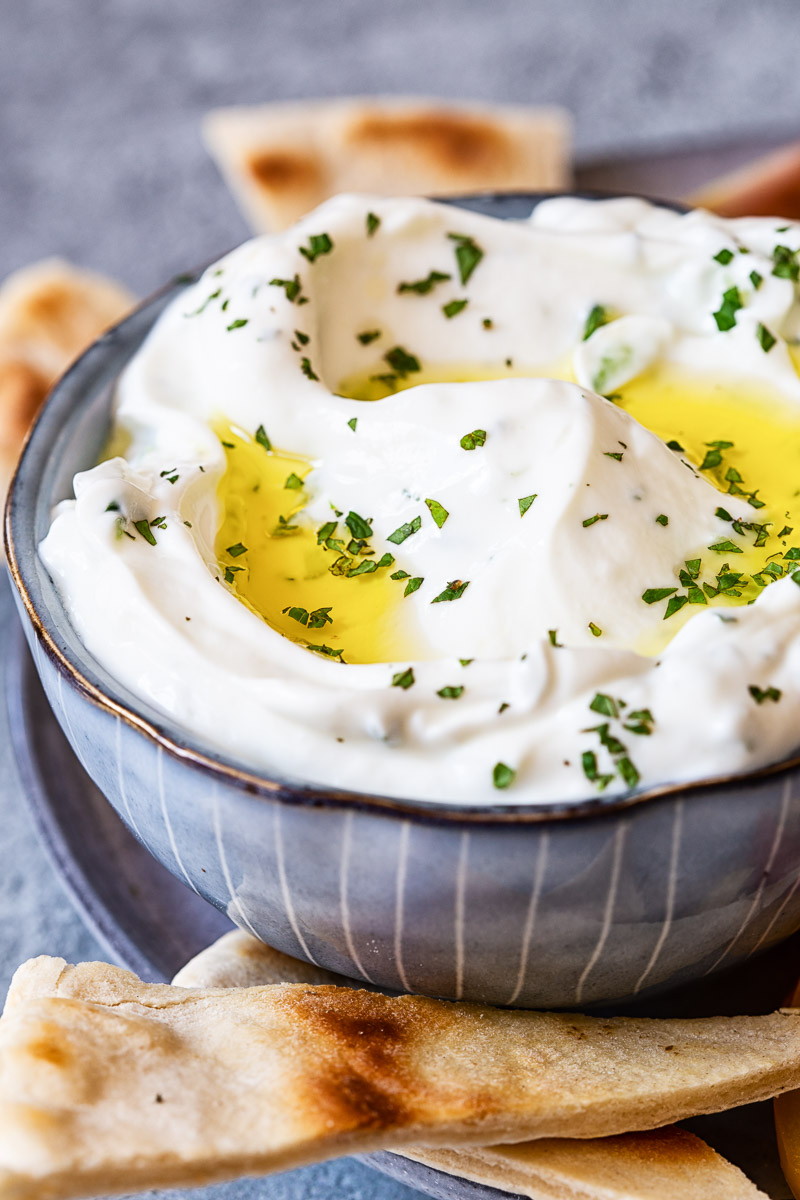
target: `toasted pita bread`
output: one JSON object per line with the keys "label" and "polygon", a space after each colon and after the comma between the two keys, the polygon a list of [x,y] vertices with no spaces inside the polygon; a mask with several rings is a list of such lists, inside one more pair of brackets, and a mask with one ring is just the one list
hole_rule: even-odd
{"label": "toasted pita bread", "polygon": [[164,1186],[197,1184],[283,1169],[338,1155],[391,1147],[483,1145],[549,1137],[598,1137],[670,1123],[683,1117],[762,1099],[800,1084],[800,1015],[792,1012],[753,1017],[669,1021],[507,1011],[412,996],[396,997],[327,986],[296,985],[208,990],[144,984],[129,972],[100,963],[70,967],[61,960],[44,958],[27,963],[14,977],[0,1027],[0,1199],[58,1200]]}
{"label": "toasted pita bread", "polygon": [[800,219],[800,143],[793,143],[756,160],[707,184],[689,198],[689,203],[709,209],[725,217],[764,216],[796,220]]}
{"label": "toasted pita bread", "polygon": [[442,1171],[535,1200],[732,1200],[766,1200],[765,1195],[739,1170],[692,1133],[672,1126],[656,1131],[585,1140],[546,1139],[511,1146],[403,1151],[405,1157]]}
{"label": "toasted pita bread", "polygon": [[282,230],[334,193],[354,191],[381,194],[457,195],[486,190],[533,190],[565,187],[570,181],[569,155],[570,121],[564,109],[470,104],[415,97],[362,97],[222,109],[211,112],[204,121],[204,140],[254,229],[261,231]]}
{"label": "toasted pita bread", "polygon": [[121,318],[134,304],[132,295],[115,283],[98,274],[78,269],[59,259],[50,259],[13,273],[0,288],[0,502],[3,496],[25,434],[49,388],[79,354],[107,328]]}
{"label": "toasted pita bread", "polygon": [[[764,1196],[742,1173],[690,1132],[670,1126],[646,1133],[630,1133],[603,1139],[543,1139],[511,1146],[445,1148],[407,1148],[396,1152],[432,1168],[535,1200],[683,1200],[755,1200]],[[174,985],[190,987],[254,986],[283,982],[324,982],[338,981],[353,986],[352,982],[281,953],[239,930],[228,933],[189,962],[173,980]]]}

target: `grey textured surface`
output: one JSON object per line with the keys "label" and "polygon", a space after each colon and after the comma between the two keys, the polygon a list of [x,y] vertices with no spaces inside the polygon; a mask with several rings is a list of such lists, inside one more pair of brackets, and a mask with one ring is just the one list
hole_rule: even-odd
{"label": "grey textured surface", "polygon": [[[0,274],[53,252],[116,275],[143,294],[179,270],[217,254],[246,236],[245,226],[203,149],[197,124],[209,106],[320,94],[406,91],[507,101],[563,103],[575,113],[577,145],[584,156],[764,129],[800,129],[800,75],[796,67],[800,6],[796,0],[670,0],[669,5],[610,0],[369,0],[45,0],[0,0]],[[11,760],[3,712],[0,716],[0,982],[3,992],[14,966],[30,955],[47,952],[78,960],[103,954],[69,906],[35,838]],[[328,1200],[401,1200],[413,1193],[348,1160],[223,1190],[234,1200]],[[11,611],[5,585],[0,586],[0,658]]]}

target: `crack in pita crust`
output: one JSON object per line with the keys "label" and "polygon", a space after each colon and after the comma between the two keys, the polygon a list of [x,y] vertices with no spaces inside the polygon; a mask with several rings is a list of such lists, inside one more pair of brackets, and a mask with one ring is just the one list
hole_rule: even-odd
{"label": "crack in pita crust", "polygon": [[325,985],[283,984],[243,989],[191,989],[142,983],[130,973],[104,964],[69,965],[46,957],[25,965],[13,982],[0,1027],[0,1198],[55,1200],[267,1173],[333,1156],[382,1148],[483,1145],[541,1138],[610,1136],[760,1099],[800,1084],[800,1018],[794,1015],[663,1021],[500,1010],[415,996],[393,997]]}

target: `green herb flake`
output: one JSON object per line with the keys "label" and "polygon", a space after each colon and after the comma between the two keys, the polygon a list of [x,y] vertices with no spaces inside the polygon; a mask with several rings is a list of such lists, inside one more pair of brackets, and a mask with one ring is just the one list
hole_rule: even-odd
{"label": "green herb flake", "polygon": [[301,370],[305,377],[312,381],[318,381],[319,379],[318,375],[314,372],[308,357],[303,357],[301,360]]}
{"label": "green herb flake", "polygon": [[238,557],[247,552],[247,548],[243,543],[239,542],[226,548],[226,553],[234,557]]}
{"label": "green herb flake", "polygon": [[673,439],[666,443],[668,449],[680,453],[685,453],[683,446],[677,441]]}
{"label": "green herb flake", "polygon": [[715,261],[722,265],[728,265],[733,260],[734,256],[733,252],[729,248],[724,248],[712,257]]}
{"label": "green herb flake", "polygon": [[381,222],[379,217],[373,212],[368,212],[366,215],[366,231],[368,237],[372,237],[379,227]]}
{"label": "green herb flake", "polygon": [[739,554],[743,553],[742,548],[738,546],[728,539],[724,539],[709,546],[709,549],[717,553],[735,553]]}
{"label": "green herb flake", "polygon": [[460,657],[459,662],[462,667],[466,667],[472,663],[475,660],[471,658],[465,659]]}
{"label": "green herb flake", "polygon": [[447,319],[451,319],[462,312],[467,306],[469,302],[468,299],[455,299],[443,305],[442,306],[442,312]]}
{"label": "green herb flake", "polygon": [[649,605],[656,603],[676,593],[677,587],[671,588],[657,588],[647,589],[642,595],[642,600]]}
{"label": "green herb flake", "polygon": [[457,699],[461,697],[465,689],[463,685],[458,685],[454,686],[446,686],[438,690],[436,693],[440,698],[447,699]]}
{"label": "green herb flake", "polygon": [[797,282],[800,275],[797,252],[783,245],[775,245],[773,252],[773,267],[772,274],[780,278],[786,278]]}
{"label": "green herb flake", "polygon": [[600,521],[607,520],[609,514],[596,514],[582,522],[583,527],[586,528],[591,526]]}
{"label": "green herb flake", "polygon": [[623,452],[603,452],[605,456],[615,460],[616,461],[621,462],[623,458]]}
{"label": "green herb flake", "polygon": [[487,435],[485,430],[478,429],[464,435],[460,440],[460,444],[461,448],[467,451],[471,451],[478,447],[484,446],[486,441]]}
{"label": "green herb flake", "polygon": [[665,514],[659,514],[655,519],[656,523],[664,527],[666,527],[669,523],[669,517]]}
{"label": "green herb flake", "polygon": [[593,636],[596,638],[602,636],[603,630],[593,622],[589,622],[588,627]]}
{"label": "green herb flake", "polygon": [[432,600],[431,603],[448,602],[456,600],[462,596],[469,585],[469,581],[464,581],[456,580],[448,583],[447,587]]}
{"label": "green herb flake", "polygon": [[482,319],[482,326],[485,330],[489,330],[493,329],[494,325],[493,320],[487,317]]}
{"label": "green herb flake", "polygon": [[348,427],[354,432],[356,432],[357,426],[358,418],[354,417],[347,421]]}
{"label": "green herb flake", "polygon": [[367,330],[356,335],[359,342],[363,345],[368,345],[382,336],[380,330]]}
{"label": "green herb flake", "polygon": [[516,777],[516,771],[501,761],[494,765],[492,776],[494,787],[501,790],[510,786],[514,781]]}
{"label": "green herb flake", "polygon": [[309,262],[313,263],[318,257],[330,253],[334,247],[334,243],[327,233],[311,235],[309,238],[309,247],[299,247],[299,251]]}
{"label": "green herb flake", "polygon": [[600,714],[615,718],[619,717],[619,711],[618,706],[614,699],[609,695],[601,693],[596,693],[589,706],[591,710]]}
{"label": "green herb flake", "polygon": [[412,686],[415,682],[413,668],[409,666],[406,670],[393,674],[391,686],[395,687],[399,687],[406,690]]}
{"label": "green herb flake", "polygon": [[582,341],[587,341],[597,329],[608,323],[609,319],[606,309],[600,305],[594,305],[591,309],[586,319],[582,336]]}
{"label": "green herb flake", "polygon": [[736,325],[736,313],[744,307],[738,287],[734,286],[724,292],[719,310],[712,314],[720,332],[728,331]]}
{"label": "green herb flake", "polygon": [[759,322],[756,328],[756,336],[763,351],[767,353],[775,346],[777,339],[766,326]]}
{"label": "green herb flake", "polygon": [[449,516],[449,512],[437,501],[433,499],[426,499],[425,503],[429,510],[438,528],[441,529]]}
{"label": "green herb flake", "polygon": [[782,691],[772,686],[762,689],[755,685],[750,685],[747,690],[758,705],[762,705],[767,700],[776,703],[781,699]]}
{"label": "green herb flake", "polygon": [[548,636],[551,647],[552,646],[555,648],[563,648],[563,644],[557,641],[557,629],[548,630]]}
{"label": "green herb flake", "polygon": [[398,345],[391,349],[383,356],[385,361],[388,363],[400,378],[404,378],[411,373],[421,372],[421,367],[419,361],[415,356],[407,352],[403,347]]}
{"label": "green herb flake", "polygon": [[523,517],[529,510],[536,499],[538,494],[532,494],[518,500],[520,517]]}
{"label": "green herb flake", "polygon": [[284,489],[295,490],[301,489],[303,486],[303,481],[296,473],[291,472],[285,481],[284,485]]}
{"label": "green herb flake", "polygon": [[616,767],[629,789],[632,789],[639,783],[640,777],[638,770],[626,755],[616,760]]}
{"label": "green herb flake", "polygon": [[461,284],[465,285],[484,256],[484,252],[474,241],[472,237],[455,233],[449,233],[448,238],[456,243],[455,253]]}
{"label": "green herb flake", "polygon": [[146,519],[133,522],[134,527],[141,536],[151,545],[155,546],[157,543],[155,536],[152,531],[150,524]]}
{"label": "green herb flake", "polygon": [[666,620],[682,609],[689,601],[688,596],[680,595],[674,595],[669,601],[663,619]]}
{"label": "green herb flake", "polygon": [[392,543],[398,545],[402,543],[408,538],[420,530],[421,526],[421,516],[416,516],[411,522],[405,523],[388,536],[387,540]]}
{"label": "green herb flake", "polygon": [[226,327],[228,331],[232,331],[243,327],[248,324],[248,319],[239,318],[234,320]]}
{"label": "green herb flake", "polygon": [[255,434],[255,439],[256,443],[263,447],[267,452],[271,452],[272,448],[270,440],[266,433],[263,423],[258,428]]}
{"label": "green herb flake", "polygon": [[345,518],[345,523],[354,538],[366,540],[373,536],[373,531],[370,523],[353,511],[350,511]]}
{"label": "green herb flake", "polygon": [[419,589],[424,581],[424,577],[414,577],[409,579],[404,590],[404,597],[411,595]]}
{"label": "green herb flake", "polygon": [[302,286],[298,275],[297,274],[290,280],[282,279],[277,277],[270,280],[268,285],[279,287],[285,291],[286,299],[292,303],[298,302]]}
{"label": "green herb flake", "polygon": [[763,276],[757,271],[754,270],[750,272],[749,278],[755,290],[758,290],[761,286],[763,282]]}
{"label": "green herb flake", "polygon": [[437,284],[451,279],[451,275],[437,271],[431,270],[426,278],[411,282],[403,282],[399,283],[396,290],[398,294],[409,293],[414,293],[420,295],[425,295],[430,293]]}

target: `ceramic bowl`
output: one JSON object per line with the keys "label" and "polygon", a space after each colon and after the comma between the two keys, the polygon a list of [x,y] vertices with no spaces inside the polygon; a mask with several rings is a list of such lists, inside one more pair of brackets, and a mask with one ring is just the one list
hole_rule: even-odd
{"label": "ceramic bowl", "polygon": [[[619,1002],[702,977],[752,956],[800,928],[800,760],[737,777],[536,808],[491,804],[470,808],[336,791],[261,774],[210,749],[115,681],[83,647],[36,552],[56,501],[71,495],[72,476],[96,462],[107,435],[114,381],[166,305],[199,272],[175,281],[93,345],[56,386],[30,436],[10,493],[6,517],[7,559],[27,639],[50,703],[81,763],[141,843],[182,881],[248,930],[285,952],[383,988],[527,1007],[582,1007]],[[458,203],[505,218],[527,215],[539,195],[483,197]]]}

